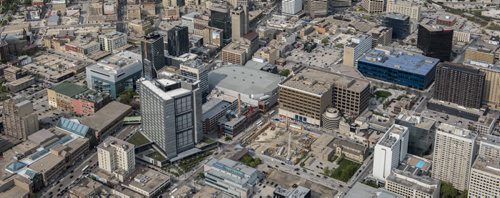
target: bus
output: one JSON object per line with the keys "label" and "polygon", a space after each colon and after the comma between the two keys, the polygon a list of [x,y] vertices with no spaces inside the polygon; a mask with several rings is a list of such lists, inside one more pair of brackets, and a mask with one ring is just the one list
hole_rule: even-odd
{"label": "bus", "polygon": [[86,165],[86,166],[82,168],[82,172],[84,172],[87,168],[88,170],[89,165]]}

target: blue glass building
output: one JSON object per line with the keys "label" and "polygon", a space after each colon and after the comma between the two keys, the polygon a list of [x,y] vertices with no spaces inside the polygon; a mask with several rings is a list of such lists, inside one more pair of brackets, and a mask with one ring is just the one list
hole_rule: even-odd
{"label": "blue glass building", "polygon": [[364,76],[400,85],[422,90],[426,88],[434,81],[435,75],[435,66],[439,63],[439,59],[424,56],[405,52],[388,52],[376,49],[374,49],[367,53],[358,60],[358,69]]}

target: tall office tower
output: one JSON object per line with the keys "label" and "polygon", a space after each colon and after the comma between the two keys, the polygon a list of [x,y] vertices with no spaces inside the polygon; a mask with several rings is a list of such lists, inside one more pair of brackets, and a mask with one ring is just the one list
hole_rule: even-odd
{"label": "tall office tower", "polygon": [[480,108],[484,83],[485,79],[485,74],[476,68],[454,63],[446,62],[439,64],[436,68],[434,98],[439,100],[451,102],[463,106],[473,108]]}
{"label": "tall office tower", "polygon": [[292,15],[296,14],[302,10],[303,5],[303,1],[301,0],[283,0],[282,3],[282,14]]}
{"label": "tall office tower", "polygon": [[147,79],[153,79],[157,77],[157,71],[165,66],[164,44],[162,35],[156,34],[157,33],[153,33],[146,36],[141,42],[141,51],[143,67],[143,77]]}
{"label": "tall office tower", "polygon": [[185,76],[190,77],[199,81],[200,85],[199,85],[202,95],[202,103],[205,103],[210,90],[209,89],[208,75],[209,71],[209,66],[206,62],[205,64],[201,59],[197,59],[189,61],[180,64],[180,72],[182,76]]}
{"label": "tall office tower", "polygon": [[483,135],[482,137],[477,139],[480,141],[479,148],[478,157],[500,159],[500,138],[499,136],[491,135]]}
{"label": "tall office tower", "polygon": [[112,136],[109,136],[99,145],[97,147],[98,160],[99,168],[105,171],[118,177],[119,181],[124,181],[127,175],[132,172],[135,168],[135,156],[134,145],[132,144]]}
{"label": "tall office tower", "polygon": [[343,64],[348,66],[355,67],[357,66],[357,60],[365,53],[371,49],[373,43],[372,41],[372,37],[369,35],[364,34],[356,36],[352,37],[349,42],[345,44],[344,49],[343,60]]}
{"label": "tall office tower", "polygon": [[232,36],[231,30],[231,28],[232,30],[230,13],[228,8],[223,6],[219,4],[214,4],[210,9],[210,17],[209,26],[223,30],[223,39],[229,39],[230,36]]}
{"label": "tall office tower", "polygon": [[313,18],[319,17],[323,17],[328,15],[328,0],[307,0],[305,10],[308,15]]}
{"label": "tall office tower", "polygon": [[462,191],[467,189],[470,171],[475,155],[476,149],[475,142],[477,135],[471,131],[447,124],[443,123],[437,127],[435,139],[433,158],[433,170],[432,177],[450,183],[458,190]]}
{"label": "tall office tower", "polygon": [[436,120],[430,119],[424,117],[402,114],[401,114],[396,117],[395,123],[409,128],[409,136],[408,153],[413,155],[422,156],[430,154],[432,151],[432,145],[434,142],[434,131]]}
{"label": "tall office tower", "polygon": [[248,33],[249,29],[249,23],[248,8],[245,6],[238,6],[238,7],[231,11],[232,40],[235,41],[239,41],[242,36]]}
{"label": "tall office tower", "polygon": [[408,16],[402,14],[390,13],[385,15],[382,22],[383,26],[392,28],[392,38],[402,40],[406,38],[410,33],[410,21]]}
{"label": "tall office tower", "polygon": [[177,57],[189,52],[189,44],[190,46],[188,31],[188,27],[186,26],[176,26],[168,30],[168,37],[167,50],[169,55]]}
{"label": "tall office tower", "polygon": [[374,177],[383,181],[391,174],[393,168],[397,167],[401,161],[403,161],[407,153],[408,146],[409,140],[409,132],[408,128],[400,125],[394,124],[389,129],[384,135],[377,143],[375,147],[374,155],[373,172]]}
{"label": "tall office tower", "polygon": [[500,197],[500,158],[486,158],[478,157],[475,161],[471,171],[469,188],[468,189],[468,197],[474,198],[483,197]]}
{"label": "tall office tower", "polygon": [[173,76],[168,79],[146,80],[140,80],[142,127],[145,135],[162,149],[166,155],[167,159],[171,159],[175,157],[180,153],[194,148],[195,144],[201,141],[202,136],[201,103],[201,91],[199,88],[199,82],[188,79],[183,79],[177,76]]}
{"label": "tall office tower", "polygon": [[417,43],[417,47],[423,51],[424,55],[440,59],[442,61],[449,61],[451,55],[452,49],[453,33],[453,29],[445,29],[439,26],[434,26],[419,24],[418,29]]}
{"label": "tall office tower", "polygon": [[379,13],[384,12],[385,8],[385,1],[383,0],[363,0],[361,6],[369,13]]}
{"label": "tall office tower", "polygon": [[39,123],[37,114],[33,111],[33,104],[28,100],[20,96],[18,96],[11,99],[5,100],[3,103],[3,107],[2,118],[4,130],[3,134],[19,139],[26,140],[28,136],[35,132],[39,130]]}

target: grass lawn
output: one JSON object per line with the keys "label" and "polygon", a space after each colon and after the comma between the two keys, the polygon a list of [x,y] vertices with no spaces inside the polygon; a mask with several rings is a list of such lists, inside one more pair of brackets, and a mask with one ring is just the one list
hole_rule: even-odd
{"label": "grass lawn", "polygon": [[387,98],[392,95],[390,92],[386,91],[379,91],[375,92],[375,95],[377,99],[382,98],[384,99]]}
{"label": "grass lawn", "polygon": [[339,161],[339,166],[337,169],[331,170],[327,168],[324,169],[324,174],[328,176],[344,182],[347,182],[355,173],[359,168],[360,164],[351,161],[344,158]]}
{"label": "grass lawn", "polygon": [[154,159],[159,161],[163,161],[167,159],[166,158],[158,152],[156,151],[152,153],[151,153],[148,155],[147,156]]}
{"label": "grass lawn", "polygon": [[258,158],[254,158],[248,154],[245,154],[240,160],[242,163],[253,168],[257,167],[260,163],[261,165],[261,160]]}
{"label": "grass lawn", "polygon": [[137,146],[143,145],[150,142],[149,141],[149,140],[140,133],[138,132],[136,133],[130,137],[127,141],[128,142]]}

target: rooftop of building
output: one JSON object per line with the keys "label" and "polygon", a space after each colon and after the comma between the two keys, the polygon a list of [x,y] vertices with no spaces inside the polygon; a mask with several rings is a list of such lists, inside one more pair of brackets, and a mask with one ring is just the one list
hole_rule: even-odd
{"label": "rooftop of building", "polygon": [[409,20],[409,16],[403,14],[397,13],[388,13],[384,16],[386,17],[400,20]]}
{"label": "rooftop of building", "polygon": [[453,31],[454,30],[449,27],[445,27],[438,25],[424,24],[420,23],[422,24],[418,24],[421,26],[428,30],[428,31],[433,32],[449,31]]}
{"label": "rooftop of building", "polygon": [[169,176],[155,170],[145,167],[141,166],[137,166],[136,168],[130,176],[130,177],[131,178],[124,182],[124,185],[132,186],[136,188],[140,189],[151,194],[157,189],[170,183],[170,178]]}
{"label": "rooftop of building", "polygon": [[326,92],[334,85],[340,86],[351,91],[359,93],[369,87],[369,82],[364,80],[354,78],[316,69],[311,68],[307,68],[302,70],[281,84],[280,86],[294,88],[306,92],[317,95],[322,95]]}
{"label": "rooftop of building", "polygon": [[394,124],[389,129],[379,141],[376,145],[380,145],[391,148],[395,145],[395,143],[401,139],[401,135],[403,135],[403,133],[408,131],[408,128],[400,125]]}
{"label": "rooftop of building", "polygon": [[65,95],[69,97],[73,97],[74,96],[82,93],[88,90],[88,88],[84,86],[78,85],[77,84],[65,81],[51,88],[49,88],[57,93]]}
{"label": "rooftop of building", "polygon": [[246,53],[247,49],[249,46],[237,41],[236,42],[232,42],[223,48],[223,51],[226,51],[232,53],[238,53],[238,54],[242,53]]}
{"label": "rooftop of building", "polygon": [[77,194],[88,196],[90,196],[97,191],[106,191],[107,193],[111,193],[111,189],[101,183],[89,178],[84,178],[79,182],[77,182],[72,188],[71,186],[70,192]]}
{"label": "rooftop of building", "polygon": [[430,176],[424,175],[418,175],[411,172],[401,170],[397,169],[394,169],[392,173],[386,178],[386,180],[394,182],[400,184],[398,185],[403,185],[416,190],[427,193],[432,195],[435,192],[433,191],[440,190],[436,188],[439,186],[440,181],[436,179],[431,178]]}
{"label": "rooftop of building", "polygon": [[351,140],[345,139],[337,138],[331,143],[334,145],[340,145],[340,146],[349,148],[358,152],[364,152],[367,148],[363,144],[357,143]]}
{"label": "rooftop of building", "polygon": [[[213,159],[211,160],[205,165],[213,168],[219,171],[210,170],[210,173],[223,178],[242,185],[255,183],[257,181],[251,181],[251,175],[258,174],[258,171],[254,168],[245,165],[240,162],[235,161],[225,158],[219,159],[221,160]],[[253,179],[257,179],[256,177]]]}
{"label": "rooftop of building", "polygon": [[127,115],[131,112],[132,108],[131,106],[114,101],[113,101],[108,104],[99,110],[92,116],[84,117],[80,119],[81,123],[86,125],[95,130],[100,131],[111,125],[116,122],[120,121]]}
{"label": "rooftop of building", "polygon": [[383,26],[380,26],[373,28],[368,31],[367,33],[370,34],[380,34],[384,32],[389,31],[391,28]]}
{"label": "rooftop of building", "polygon": [[359,34],[361,35],[357,35],[350,38],[349,42],[348,42],[344,45],[347,47],[351,47],[353,48],[357,46],[362,42],[367,39],[371,38],[371,35],[363,34]]}
{"label": "rooftop of building", "polygon": [[134,149],[134,145],[132,144],[112,136],[108,136],[102,143],[98,145],[98,148],[101,149],[105,150],[110,151],[115,148],[111,148],[113,147],[120,147],[127,152]]}
{"label": "rooftop of building", "polygon": [[149,80],[145,80],[141,81],[142,84],[150,90],[156,94],[164,100],[170,100],[181,95],[185,95],[186,94],[191,93],[191,91],[187,89],[182,88],[178,88],[167,91],[165,91],[161,88],[164,87],[169,86],[178,83],[178,82],[173,80],[167,79],[158,79],[154,81]]}
{"label": "rooftop of building", "polygon": [[489,158],[477,157],[475,161],[472,168],[478,170],[489,173],[489,174],[496,175],[498,178],[500,175],[500,159],[495,159]]}
{"label": "rooftop of building", "polygon": [[238,65],[229,65],[227,66],[221,67],[211,71],[209,74],[209,83],[210,87],[214,88],[218,87],[235,91],[241,93],[249,95],[256,94],[266,94],[271,92],[277,88],[279,83],[282,81],[282,76],[275,74],[263,71],[257,70],[251,68]]}
{"label": "rooftop of building", "polygon": [[388,191],[382,188],[377,189],[367,185],[360,182],[356,182],[350,190],[346,193],[345,198],[353,198],[366,197],[391,198],[403,198],[403,196],[398,195],[394,193]]}
{"label": "rooftop of building", "polygon": [[430,176],[430,172],[432,164],[432,161],[421,157],[409,154],[407,154],[404,159],[397,168],[398,169],[404,171],[410,172],[419,176],[426,175],[426,176]]}
{"label": "rooftop of building", "polygon": [[50,131],[46,129],[42,129],[28,136],[28,140],[29,140],[34,143],[38,145],[40,145],[47,141],[48,140],[55,138],[57,136]]}
{"label": "rooftop of building", "polygon": [[202,120],[209,119],[223,111],[226,111],[231,104],[231,103],[228,102],[221,99],[215,98],[213,98],[209,100],[204,104],[202,106]]}
{"label": "rooftop of building", "polygon": [[27,82],[33,81],[34,83],[34,77],[30,75],[28,75],[8,83],[6,84],[13,86],[18,86]]}
{"label": "rooftop of building", "polygon": [[480,143],[482,144],[486,144],[493,145],[500,148],[500,136],[493,135],[489,135],[490,134],[486,135],[483,135],[477,139],[482,142]]}
{"label": "rooftop of building", "polygon": [[[120,73],[120,69],[126,68],[131,66],[142,67],[141,60],[141,55],[130,51],[123,51],[108,57],[100,61],[99,62],[88,67],[90,69],[99,70],[100,72],[104,72],[113,74],[117,75],[116,74]],[[133,65],[136,64],[137,62],[137,65]]]}
{"label": "rooftop of building", "polygon": [[439,15],[437,18],[437,20],[445,21],[449,22],[453,22],[456,21],[457,18],[455,16],[451,15]]}
{"label": "rooftop of building", "polygon": [[465,138],[470,140],[473,141],[476,139],[477,135],[477,134],[467,129],[462,128],[449,124],[445,123],[441,123],[437,128],[437,130],[435,130],[439,133],[440,132],[453,135],[453,136]]}
{"label": "rooftop of building", "polygon": [[290,189],[282,188],[281,186],[277,186],[274,192],[284,196],[286,197],[295,198],[306,197],[307,194],[311,192],[311,189],[302,186],[298,186],[295,188],[288,188]]}
{"label": "rooftop of building", "polygon": [[99,35],[102,37],[105,37],[109,39],[113,39],[125,36],[125,37],[128,36],[124,33],[116,31],[111,31],[113,32],[109,32],[104,34]]}
{"label": "rooftop of building", "polygon": [[374,64],[383,67],[402,71],[421,75],[425,75],[432,71],[435,66],[439,63],[439,59],[428,57],[421,55],[400,51],[385,51],[377,49],[372,49],[359,59],[360,62],[364,62]]}
{"label": "rooftop of building", "polygon": [[63,163],[64,159],[64,157],[62,157],[49,153],[49,154],[39,159],[33,163],[29,165],[29,168],[37,172],[43,173],[48,171],[52,169],[57,165]]}
{"label": "rooftop of building", "polygon": [[420,116],[411,115],[407,114],[399,114],[397,117],[397,119],[407,122],[412,123],[417,127],[423,129],[431,130],[431,129],[434,125],[436,122],[435,120]]}
{"label": "rooftop of building", "polygon": [[194,68],[202,70],[207,69],[207,63],[204,63],[201,59],[197,58],[195,59],[190,59],[182,63],[181,62],[181,67],[185,66],[187,67]]}

